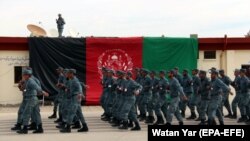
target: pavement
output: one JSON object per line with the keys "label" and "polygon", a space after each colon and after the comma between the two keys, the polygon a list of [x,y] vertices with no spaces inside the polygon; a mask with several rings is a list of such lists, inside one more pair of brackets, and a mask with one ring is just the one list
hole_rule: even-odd
{"label": "pavement", "polygon": [[[44,128],[45,132],[42,134],[32,134],[31,131],[26,135],[20,135],[14,132],[9,129],[15,124],[17,116],[18,107],[0,107],[0,141],[30,141],[28,140],[37,141],[71,141],[69,140],[76,141],[80,140],[93,141],[147,141],[147,125],[141,122],[142,131],[120,130],[116,128],[110,126],[109,123],[100,120],[100,116],[103,112],[100,106],[83,106],[83,110],[85,118],[90,130],[86,133],[79,133],[75,130],[72,130],[72,133],[63,134],[58,132],[59,131],[55,126],[54,120],[46,118],[52,113],[53,106],[45,106],[41,108],[41,114]],[[225,124],[230,125],[239,125],[236,120],[228,119],[225,118]],[[184,120],[184,124],[189,125],[197,125],[198,122],[188,120]],[[173,124],[179,124],[175,118]],[[245,123],[240,123],[243,124]]]}

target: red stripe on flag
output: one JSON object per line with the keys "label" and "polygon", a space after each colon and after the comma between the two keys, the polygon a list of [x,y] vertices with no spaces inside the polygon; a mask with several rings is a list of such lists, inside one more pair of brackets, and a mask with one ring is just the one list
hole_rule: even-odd
{"label": "red stripe on flag", "polygon": [[91,87],[86,91],[87,97],[86,96],[87,103],[85,104],[91,105],[95,105],[99,104],[99,99],[102,92],[102,87],[100,83],[101,81],[101,68],[103,67],[107,67],[111,69],[118,70],[122,70],[129,71],[136,67],[142,67],[142,46],[143,38],[139,37],[135,37],[137,38],[87,38],[86,41],[86,83]]}

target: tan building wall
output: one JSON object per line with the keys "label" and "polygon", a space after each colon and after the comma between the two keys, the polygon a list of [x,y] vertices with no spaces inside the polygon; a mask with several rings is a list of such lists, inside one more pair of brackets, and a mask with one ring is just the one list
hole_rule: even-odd
{"label": "tan building wall", "polygon": [[[29,62],[29,52],[27,51],[0,51],[0,104],[17,104],[21,102],[22,98],[21,92],[18,90],[17,86],[18,85],[14,83],[14,67],[17,66],[28,66]],[[250,50],[229,50],[224,52],[220,51],[216,51],[216,59],[204,59],[204,51],[200,51],[199,53],[198,66],[199,69],[206,70],[210,69],[212,67],[221,68],[225,69],[226,72],[232,80],[234,79],[233,72],[234,68],[241,68],[242,63],[243,64],[248,64],[250,61]],[[230,100],[233,97],[231,96]]]}
{"label": "tan building wall", "polygon": [[22,98],[21,92],[19,90],[17,86],[18,85],[14,83],[14,67],[17,66],[28,66],[29,62],[29,52],[27,51],[0,51],[0,104],[4,104],[2,105],[9,104],[17,104],[21,102]]}

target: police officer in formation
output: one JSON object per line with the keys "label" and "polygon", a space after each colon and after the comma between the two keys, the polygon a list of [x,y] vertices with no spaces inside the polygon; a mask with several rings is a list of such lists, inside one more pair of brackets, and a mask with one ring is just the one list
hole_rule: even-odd
{"label": "police officer in formation", "polygon": [[[18,86],[23,95],[23,100],[19,108],[18,113],[17,121],[16,125],[10,130],[16,131],[20,134],[27,134],[29,129],[30,130],[34,130],[33,133],[43,133],[42,121],[41,118],[39,106],[39,101],[37,96],[40,95],[48,96],[48,93],[42,91],[40,81],[32,75],[32,69],[30,68],[24,68],[22,72],[22,80],[20,81]],[[32,123],[29,125],[30,121]]]}
{"label": "police officer in formation", "polygon": [[[88,127],[82,112],[81,106],[81,102],[84,97],[83,90],[84,89],[88,88],[89,87],[82,82],[80,82],[76,75],[76,70],[74,69],[62,69],[63,73],[59,74],[58,81],[56,85],[58,89],[58,93],[60,94],[61,101],[59,105],[59,119],[54,122],[59,124],[56,127],[61,130],[59,131],[62,133],[70,133],[72,128],[73,129],[79,129],[76,131],[81,132],[86,132],[88,131]],[[61,68],[59,66],[59,68],[57,70]]]}
{"label": "police officer in formation", "polygon": [[[215,68],[211,68],[208,72],[210,73],[210,79],[207,75],[207,71],[203,70],[193,69],[191,78],[187,69],[183,69],[183,75],[180,75],[178,66],[172,70],[168,71],[168,80],[166,77],[166,71],[162,70],[158,73],[155,71],[150,71],[144,68],[135,68],[133,78],[131,72],[126,72],[118,70],[115,75],[114,71],[106,68],[106,72],[113,72],[109,74],[112,78],[111,82],[103,78],[103,94],[105,98],[102,96],[101,100],[104,104],[103,107],[110,107],[108,108],[103,108],[105,113],[109,113],[102,116],[102,120],[107,121],[114,127],[119,127],[119,129],[128,129],[128,127],[136,127],[135,130],[140,130],[138,120],[143,121],[147,124],[162,125],[171,125],[173,116],[175,116],[179,122],[179,125],[183,125],[183,119],[185,116],[185,111],[187,105],[190,110],[190,116],[186,119],[199,121],[198,125],[216,125],[216,117],[217,117],[220,125],[224,125],[224,118],[228,118],[237,119],[237,108],[239,108],[241,117],[238,120],[238,122],[249,122],[250,116],[250,82],[245,69],[235,69],[235,78],[233,82],[227,75],[226,77],[224,70],[219,70]],[[231,107],[228,98],[231,93],[230,85],[235,89],[236,93],[232,103],[232,109]],[[225,106],[228,112],[228,114],[224,117],[222,106]],[[129,91],[128,85],[134,88]],[[111,100],[107,97],[112,97]]]}

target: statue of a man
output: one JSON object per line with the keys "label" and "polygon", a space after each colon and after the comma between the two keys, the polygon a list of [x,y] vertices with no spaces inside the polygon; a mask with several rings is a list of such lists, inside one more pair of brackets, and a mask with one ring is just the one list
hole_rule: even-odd
{"label": "statue of a man", "polygon": [[62,37],[63,30],[64,28],[65,22],[61,15],[62,14],[58,14],[58,19],[56,19],[57,26],[58,30],[59,37]]}

